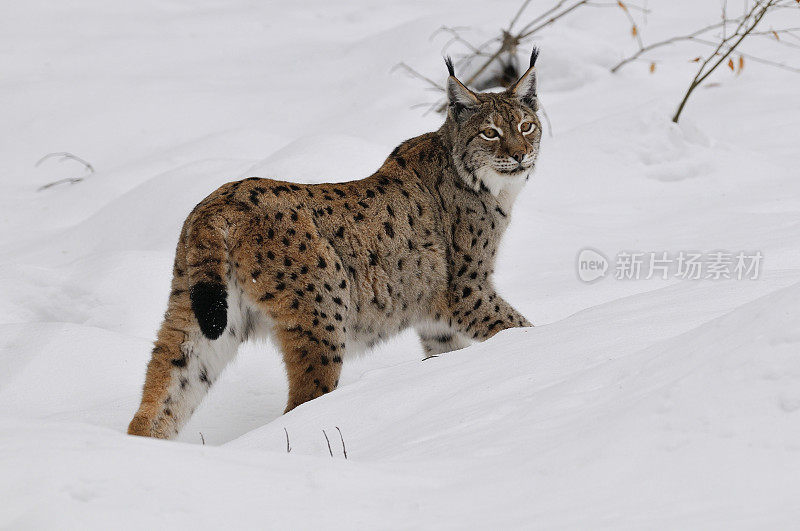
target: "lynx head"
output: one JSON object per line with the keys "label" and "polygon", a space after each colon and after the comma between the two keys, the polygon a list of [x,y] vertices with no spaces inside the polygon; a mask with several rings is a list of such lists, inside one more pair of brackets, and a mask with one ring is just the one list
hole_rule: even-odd
{"label": "lynx head", "polygon": [[452,61],[447,57],[446,62],[450,75],[447,82],[448,114],[443,130],[450,140],[454,163],[459,174],[466,183],[477,191],[484,187],[496,196],[502,191],[519,187],[533,171],[538,154],[541,135],[541,125],[536,114],[538,106],[535,62],[539,52],[535,47],[532,52],[529,69],[510,89],[499,93],[477,93],[470,90],[455,77]]}

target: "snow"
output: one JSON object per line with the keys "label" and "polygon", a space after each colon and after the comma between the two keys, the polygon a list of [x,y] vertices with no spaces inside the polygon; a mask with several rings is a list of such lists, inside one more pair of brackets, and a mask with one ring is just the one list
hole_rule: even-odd
{"label": "snow", "polygon": [[[390,69],[402,60],[441,81],[440,39],[427,39],[442,24],[469,25],[477,41],[505,24],[520,2],[445,1],[268,3],[237,1],[119,3],[81,0],[69,3],[19,2],[0,19],[0,122],[0,468],[0,526],[12,528],[373,528],[788,528],[800,519],[800,221],[800,186],[797,177],[800,76],[749,61],[742,75],[715,73],[716,86],[697,90],[678,126],[668,121],[693,73],[693,49],[682,46],[660,50],[655,74],[636,62],[612,76],[607,69],[634,47],[625,18],[613,8],[581,11],[540,33],[539,89],[554,132],[544,138],[537,174],[520,194],[498,265],[496,285],[537,327],[505,331],[487,342],[427,360],[410,332],[345,365],[340,388],[283,416],[287,387],[278,352],[270,343],[245,345],[176,442],[147,440],[123,434],[138,402],[150,345],[165,308],[175,242],[183,219],[196,202],[225,181],[256,174],[308,182],[339,181],[369,175],[401,140],[439,127],[440,116],[411,107],[434,97],[423,84]],[[576,276],[576,256],[587,247],[613,258],[619,251],[761,251],[764,259],[758,280],[602,280],[586,285]],[[716,19],[719,2],[651,0],[643,36],[654,40]],[[81,183],[35,191],[52,180],[84,175],[76,161],[34,163],[54,151],[69,151],[91,162],[97,171]],[[797,64],[797,52],[760,38],[747,50]]]}

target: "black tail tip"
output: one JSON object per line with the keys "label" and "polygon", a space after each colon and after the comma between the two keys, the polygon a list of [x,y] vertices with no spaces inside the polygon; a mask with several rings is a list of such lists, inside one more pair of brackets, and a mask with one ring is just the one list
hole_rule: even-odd
{"label": "black tail tip", "polygon": [[199,282],[190,288],[190,297],[192,309],[198,322],[201,331],[208,339],[215,340],[224,332],[227,324],[227,293],[224,284],[208,282]]}

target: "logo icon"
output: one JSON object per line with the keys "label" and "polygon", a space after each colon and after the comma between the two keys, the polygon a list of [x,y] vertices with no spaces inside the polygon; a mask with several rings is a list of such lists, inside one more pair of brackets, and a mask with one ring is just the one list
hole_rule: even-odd
{"label": "logo icon", "polygon": [[609,268],[609,263],[607,258],[600,252],[591,248],[585,248],[580,251],[577,257],[577,273],[580,280],[586,283],[592,283],[605,277]]}

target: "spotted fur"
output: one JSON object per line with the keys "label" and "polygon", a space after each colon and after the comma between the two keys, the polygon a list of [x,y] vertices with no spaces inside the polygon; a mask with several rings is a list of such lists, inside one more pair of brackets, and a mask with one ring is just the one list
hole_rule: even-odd
{"label": "spotted fur", "polygon": [[[343,360],[411,326],[418,330],[427,357],[463,347],[473,340],[482,341],[506,328],[532,325],[494,290],[491,279],[500,240],[508,224],[517,192],[534,169],[542,130],[536,116],[535,69],[533,65],[513,88],[503,93],[473,93],[451,75],[447,83],[450,102],[447,119],[439,130],[402,142],[372,176],[353,182],[309,185],[253,177],[224,185],[198,204],[184,223],[177,247],[168,307],[148,364],[141,405],[130,424],[128,433],[163,438],[175,437],[240,346],[248,337],[273,337],[282,352],[290,384],[286,411],[337,388]],[[526,133],[520,125],[531,124]]]}

